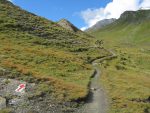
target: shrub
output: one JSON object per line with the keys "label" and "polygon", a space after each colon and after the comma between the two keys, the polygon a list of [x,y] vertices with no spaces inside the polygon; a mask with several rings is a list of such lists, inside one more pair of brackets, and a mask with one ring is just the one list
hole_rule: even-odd
{"label": "shrub", "polygon": [[0,113],[13,113],[13,112],[10,108],[7,108],[0,110]]}

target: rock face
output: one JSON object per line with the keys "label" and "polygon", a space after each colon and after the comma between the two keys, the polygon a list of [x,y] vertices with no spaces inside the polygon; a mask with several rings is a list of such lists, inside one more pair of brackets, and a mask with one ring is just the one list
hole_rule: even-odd
{"label": "rock face", "polygon": [[0,110],[4,108],[6,108],[6,99],[1,97],[0,98]]}
{"label": "rock face", "polygon": [[86,31],[86,32],[90,31],[94,31],[104,27],[114,22],[115,21],[117,20],[113,18],[111,19],[106,19],[99,21],[93,26],[90,28],[84,31]]}
{"label": "rock face", "polygon": [[145,20],[149,20],[150,16],[150,10],[140,10],[136,11],[126,11],[122,14],[121,15],[118,21],[123,21],[127,23],[138,23],[144,20],[145,22]]}
{"label": "rock face", "polygon": [[66,19],[62,19],[56,23],[64,28],[74,32],[80,31],[80,30],[67,20]]}

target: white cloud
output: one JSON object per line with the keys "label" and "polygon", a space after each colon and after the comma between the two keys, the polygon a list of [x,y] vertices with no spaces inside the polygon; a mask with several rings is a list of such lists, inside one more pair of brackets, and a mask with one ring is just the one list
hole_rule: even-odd
{"label": "white cloud", "polygon": [[86,26],[79,29],[83,30],[82,31],[86,30],[88,28]]}
{"label": "white cloud", "polygon": [[147,8],[149,7],[150,9],[150,0],[129,0],[131,1],[127,0],[113,0],[113,1],[109,3],[103,8],[102,7],[95,9],[90,8],[80,12],[81,16],[85,22],[86,24],[86,26],[84,26],[84,29],[92,26],[97,22],[104,19],[115,18],[119,18],[121,14],[125,11],[130,10],[135,10],[133,11],[140,9],[141,7],[143,8]]}
{"label": "white cloud", "polygon": [[13,2],[13,0],[9,0],[7,1]]}
{"label": "white cloud", "polygon": [[143,0],[143,1],[140,5],[141,8],[146,9],[150,9],[150,0]]}
{"label": "white cloud", "polygon": [[104,19],[103,15],[104,11],[104,9],[102,8],[98,8],[100,9],[88,9],[84,11],[81,12],[81,15],[87,25],[86,28],[89,27],[90,27],[95,24],[95,22],[99,21],[100,20]]}

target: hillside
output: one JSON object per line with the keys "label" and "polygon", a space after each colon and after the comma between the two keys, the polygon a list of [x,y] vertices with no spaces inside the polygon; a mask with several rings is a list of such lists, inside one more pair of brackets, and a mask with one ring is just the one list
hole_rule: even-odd
{"label": "hillside", "polygon": [[105,27],[101,29],[91,33],[92,34],[95,36],[105,40],[106,42],[107,43],[115,45],[117,42],[117,45],[124,46],[122,45],[135,46],[148,46],[150,43],[150,37],[149,39],[150,33],[150,10],[140,10],[136,12],[134,11],[130,11],[124,12],[118,20],[110,25]]}
{"label": "hillside", "polygon": [[[88,37],[81,37],[74,33],[70,32],[57,24],[56,23],[46,19],[37,16],[33,14],[20,9],[20,8],[15,6],[8,2],[4,0],[1,0],[1,18],[0,22],[4,24],[1,24],[1,29],[5,30],[25,32],[27,33],[35,36],[44,38],[49,39],[49,43],[56,45],[56,42],[60,47],[62,46],[64,47],[69,45],[70,44],[73,46],[79,45],[83,46],[82,45],[90,44],[88,42]],[[66,45],[61,45],[64,44],[65,41]],[[79,41],[80,38],[80,43]],[[64,39],[66,40],[63,40]]]}
{"label": "hillside", "polygon": [[105,19],[97,22],[96,24],[89,28],[84,31],[88,32],[92,32],[102,28],[114,22],[116,19],[112,19],[114,18],[110,19]]}
{"label": "hillside", "polygon": [[36,92],[35,97],[37,97],[46,93],[51,96],[59,102],[77,100],[85,97],[89,93],[88,84],[89,84],[91,75],[93,71],[92,67],[90,63],[92,60],[98,57],[102,57],[108,55],[109,53],[102,49],[100,50],[94,47],[95,40],[90,36],[84,33],[84,35],[79,33],[75,33],[62,27],[56,23],[50,20],[37,16],[36,15],[23,10],[20,8],[5,0],[0,0],[0,67],[1,77],[7,78],[11,78],[21,80],[28,82],[40,84],[44,84],[40,90]]}
{"label": "hillside", "polygon": [[150,59],[150,28],[150,10],[141,10],[137,11],[127,11],[122,14],[120,18],[113,23],[103,28],[98,30],[91,33],[94,36],[99,40],[103,40],[105,44],[105,46],[111,50],[112,52],[116,53],[117,57],[116,59],[109,61],[104,61],[100,67],[102,71],[103,75],[101,77],[100,83],[102,83],[107,91],[110,98],[110,108],[109,113],[149,113],[150,111],[150,94],[149,96],[150,88],[150,83],[149,85],[150,77],[150,63],[149,65]]}

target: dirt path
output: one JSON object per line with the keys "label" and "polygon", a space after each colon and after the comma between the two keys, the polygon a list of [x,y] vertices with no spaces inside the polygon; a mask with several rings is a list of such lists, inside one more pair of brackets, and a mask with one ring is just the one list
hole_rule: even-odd
{"label": "dirt path", "polygon": [[116,54],[114,52],[110,51],[108,52],[112,53],[112,55],[99,59],[98,59],[92,62],[94,63],[92,63],[94,70],[95,68],[95,72],[93,77],[91,81],[90,89],[91,89],[90,93],[87,99],[85,108],[83,112],[81,113],[106,113],[108,108],[108,103],[105,92],[101,86],[100,85],[100,80],[99,82],[100,78],[101,72],[98,66],[98,62],[102,62],[101,61],[116,57]]}
{"label": "dirt path", "polygon": [[84,111],[82,112],[85,113],[106,113],[106,112],[108,105],[106,98],[105,92],[103,90],[99,84],[100,74],[100,72],[97,66],[96,65],[98,64],[94,64],[94,67],[96,71],[94,78],[92,78],[91,83],[91,87],[90,85],[91,90],[88,98],[86,102],[87,104]]}

